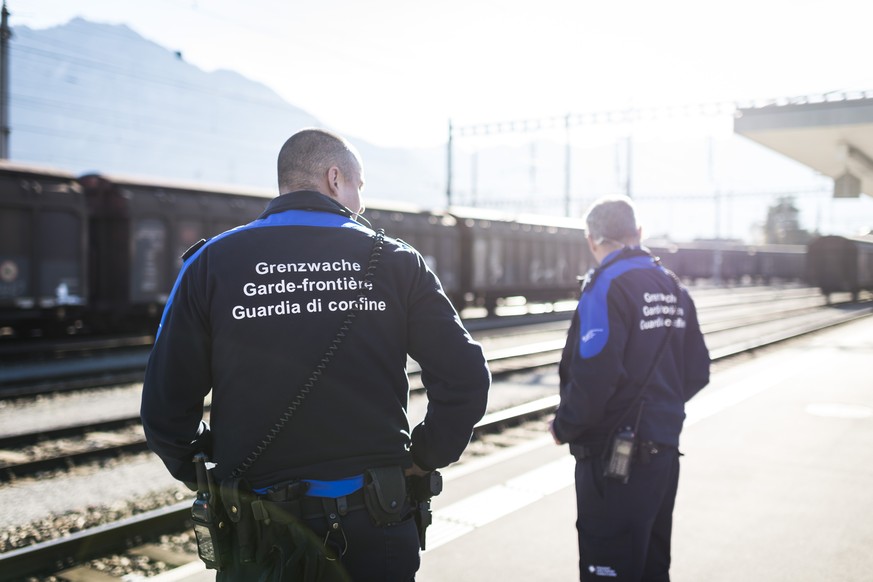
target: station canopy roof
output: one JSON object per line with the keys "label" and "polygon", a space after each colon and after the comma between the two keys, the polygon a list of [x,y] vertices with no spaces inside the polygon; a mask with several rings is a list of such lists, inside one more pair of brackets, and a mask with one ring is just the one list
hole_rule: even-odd
{"label": "station canopy roof", "polygon": [[735,132],[806,165],[835,180],[834,197],[857,197],[862,193],[873,196],[873,91],[862,92],[833,94],[778,100],[759,105],[738,106],[734,123]]}

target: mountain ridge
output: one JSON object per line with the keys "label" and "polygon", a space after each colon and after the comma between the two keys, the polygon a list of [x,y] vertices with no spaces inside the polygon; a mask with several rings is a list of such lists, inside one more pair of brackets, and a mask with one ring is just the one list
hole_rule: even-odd
{"label": "mountain ridge", "polygon": [[[283,99],[273,89],[229,69],[206,71],[184,61],[181,55],[141,36],[125,24],[102,24],[76,18],[63,25],[40,30],[14,26],[11,43],[10,158],[17,161],[38,163],[76,172],[93,171],[262,187],[275,186],[275,159],[282,144],[294,132],[305,127],[327,127],[320,120]],[[364,159],[369,190],[382,199],[414,197],[435,204],[440,197],[438,152],[380,148],[354,136],[346,136],[358,147]]]}

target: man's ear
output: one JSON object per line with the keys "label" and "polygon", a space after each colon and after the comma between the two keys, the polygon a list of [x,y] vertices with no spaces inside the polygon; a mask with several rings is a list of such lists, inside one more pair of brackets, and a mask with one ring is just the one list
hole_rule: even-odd
{"label": "man's ear", "polygon": [[339,187],[338,183],[340,178],[340,172],[338,166],[331,166],[327,172],[327,182],[328,188],[330,192],[330,197],[337,198],[339,194]]}
{"label": "man's ear", "polygon": [[591,252],[593,256],[597,248],[597,244],[594,238],[591,234],[587,234],[586,237],[590,252]]}

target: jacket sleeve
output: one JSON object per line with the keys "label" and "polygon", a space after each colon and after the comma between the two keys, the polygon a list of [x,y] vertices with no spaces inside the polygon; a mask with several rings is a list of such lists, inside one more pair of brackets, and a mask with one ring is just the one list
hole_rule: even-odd
{"label": "jacket sleeve", "polygon": [[208,427],[202,422],[204,398],[211,388],[209,340],[198,297],[194,274],[197,268],[189,268],[181,272],[165,309],[158,335],[149,359],[144,380],[141,407],[142,424],[149,448],[158,455],[175,478],[191,486],[196,480],[192,458],[195,453],[208,447]]}
{"label": "jacket sleeve", "polygon": [[412,432],[411,452],[416,465],[427,470],[443,467],[457,460],[469,442],[475,424],[485,413],[491,377],[481,346],[471,338],[444,292],[435,274],[428,269],[420,255],[416,251],[415,256],[417,272],[409,300],[408,326],[408,353],[420,364],[422,381],[427,391],[428,403],[425,418]]}
{"label": "jacket sleeve", "polygon": [[621,315],[628,310],[621,310],[616,302],[620,301],[618,294],[606,295],[606,289],[595,289],[581,298],[577,311],[578,325],[572,326],[561,364],[560,404],[557,410],[553,426],[555,434],[560,442],[571,442],[582,436],[585,432],[600,424],[606,414],[607,404],[625,377],[624,354],[628,338],[628,326]]}
{"label": "jacket sleeve", "polygon": [[695,305],[689,295],[686,318],[687,324],[684,339],[684,359],[685,365],[684,376],[685,380],[684,389],[684,395],[686,402],[709,383],[711,359],[700,328]]}

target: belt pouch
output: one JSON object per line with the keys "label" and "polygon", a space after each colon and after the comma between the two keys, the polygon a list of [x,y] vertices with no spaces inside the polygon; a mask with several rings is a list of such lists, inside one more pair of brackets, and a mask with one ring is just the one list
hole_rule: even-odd
{"label": "belt pouch", "polygon": [[222,500],[227,516],[233,524],[236,536],[240,562],[249,563],[254,561],[256,544],[253,516],[251,512],[251,503],[254,499],[247,482],[240,478],[224,480],[221,484]]}
{"label": "belt pouch", "polygon": [[401,466],[390,466],[369,469],[365,471],[365,489],[364,493],[365,501],[368,511],[375,525],[379,527],[383,527],[398,523],[402,520],[407,497],[406,484],[406,479]]}

